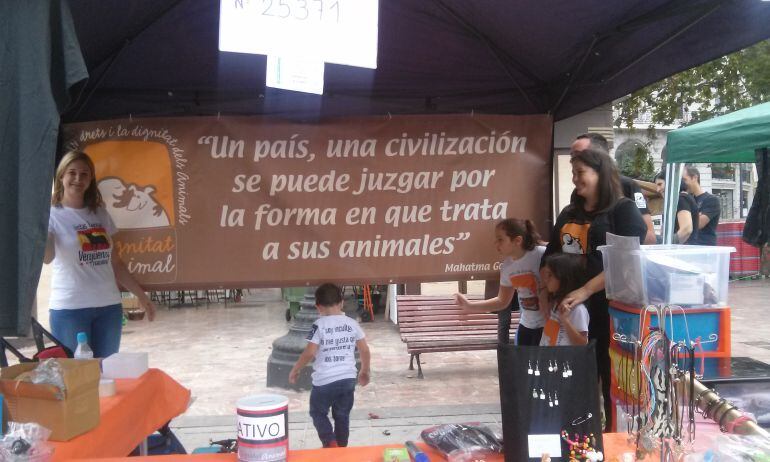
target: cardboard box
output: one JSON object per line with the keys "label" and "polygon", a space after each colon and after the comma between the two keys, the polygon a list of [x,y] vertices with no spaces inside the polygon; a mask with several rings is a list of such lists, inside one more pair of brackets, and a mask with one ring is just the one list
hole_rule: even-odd
{"label": "cardboard box", "polygon": [[90,430],[98,425],[100,416],[99,399],[99,385],[100,373],[99,360],[53,359],[61,364],[64,374],[65,392],[62,400],[58,388],[52,385],[40,385],[15,380],[17,376],[35,368],[39,363],[24,363],[0,369],[0,392],[5,398],[9,421],[24,422],[35,422],[53,431],[49,439],[56,441],[67,441]]}

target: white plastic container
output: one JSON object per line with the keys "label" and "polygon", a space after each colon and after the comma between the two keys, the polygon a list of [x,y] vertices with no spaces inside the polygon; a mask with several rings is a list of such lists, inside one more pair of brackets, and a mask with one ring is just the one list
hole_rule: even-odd
{"label": "white plastic container", "polygon": [[237,424],[238,460],[245,462],[281,462],[286,461],[288,454],[288,398],[274,393],[247,396],[238,400],[236,404],[237,410]]}
{"label": "white plastic container", "polygon": [[116,391],[116,387],[114,379],[100,379],[99,386],[99,397],[107,397],[115,395]]}
{"label": "white plastic container", "polygon": [[611,246],[602,246],[598,248],[602,253],[605,276],[605,285],[607,298],[631,305],[672,304],[686,307],[727,306],[730,253],[735,252],[735,248],[731,247],[680,245],[646,245],[637,250],[616,249]]}
{"label": "white plastic container", "polygon": [[102,378],[117,379],[124,379],[137,378],[146,372],[148,368],[148,353],[118,352],[106,358],[102,362]]}

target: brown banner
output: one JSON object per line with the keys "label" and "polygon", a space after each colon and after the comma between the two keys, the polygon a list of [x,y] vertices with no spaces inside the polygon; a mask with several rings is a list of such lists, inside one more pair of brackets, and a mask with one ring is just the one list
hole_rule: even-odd
{"label": "brown banner", "polygon": [[65,148],[85,150],[95,161],[100,191],[119,230],[115,246],[122,259],[141,283],[154,288],[293,286],[329,281],[345,283],[381,283],[411,280],[433,281],[496,277],[498,256],[493,243],[494,223],[505,217],[532,218],[543,233],[550,208],[552,170],[550,160],[552,121],[548,116],[434,115],[338,119],[316,124],[302,124],[273,119],[218,117],[117,120],[65,125]]}

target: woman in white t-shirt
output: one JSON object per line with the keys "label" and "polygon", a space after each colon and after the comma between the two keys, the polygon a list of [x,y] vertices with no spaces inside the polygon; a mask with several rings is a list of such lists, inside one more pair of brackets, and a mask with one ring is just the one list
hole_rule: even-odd
{"label": "woman in white t-shirt", "polygon": [[584,285],[586,281],[586,272],[583,255],[564,253],[557,253],[546,257],[543,266],[542,273],[543,283],[548,293],[549,303],[551,307],[550,316],[545,325],[540,344],[542,346],[570,346],[587,345],[588,339],[589,312],[583,303],[578,303],[570,308],[561,303],[568,294]]}
{"label": "woman in white t-shirt", "polygon": [[113,244],[111,236],[117,231],[105,208],[96,183],[94,163],[84,152],[72,151],[66,153],[57,167],[51,204],[48,233],[44,261],[53,264],[50,303],[50,322],[53,335],[73,351],[77,345],[77,333],[85,332],[95,357],[103,358],[119,351],[123,315],[121,297],[116,281],[137,296],[150,321],[155,317],[155,306],[116,255],[112,254]]}
{"label": "woman in white t-shirt", "polygon": [[539,345],[542,332],[545,322],[546,307],[541,309],[540,296],[540,262],[545,248],[537,245],[539,237],[531,220],[508,218],[497,224],[495,230],[495,242],[498,251],[504,258],[500,268],[500,285],[498,295],[493,298],[481,301],[468,301],[462,294],[455,294],[456,304],[465,310],[477,312],[499,311],[507,308],[511,302],[515,291],[518,291],[520,310],[520,321],[516,336],[516,345]]}

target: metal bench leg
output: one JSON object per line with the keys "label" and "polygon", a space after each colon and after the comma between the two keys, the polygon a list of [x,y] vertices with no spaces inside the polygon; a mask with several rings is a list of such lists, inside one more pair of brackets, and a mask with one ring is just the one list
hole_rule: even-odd
{"label": "metal bench leg", "polygon": [[411,354],[410,361],[409,370],[414,370],[413,362],[415,357],[415,354]]}
{"label": "metal bench leg", "polygon": [[419,352],[416,356],[417,362],[418,371],[418,375],[417,378],[419,379],[423,379],[424,377],[422,372],[420,359],[420,355]]}

